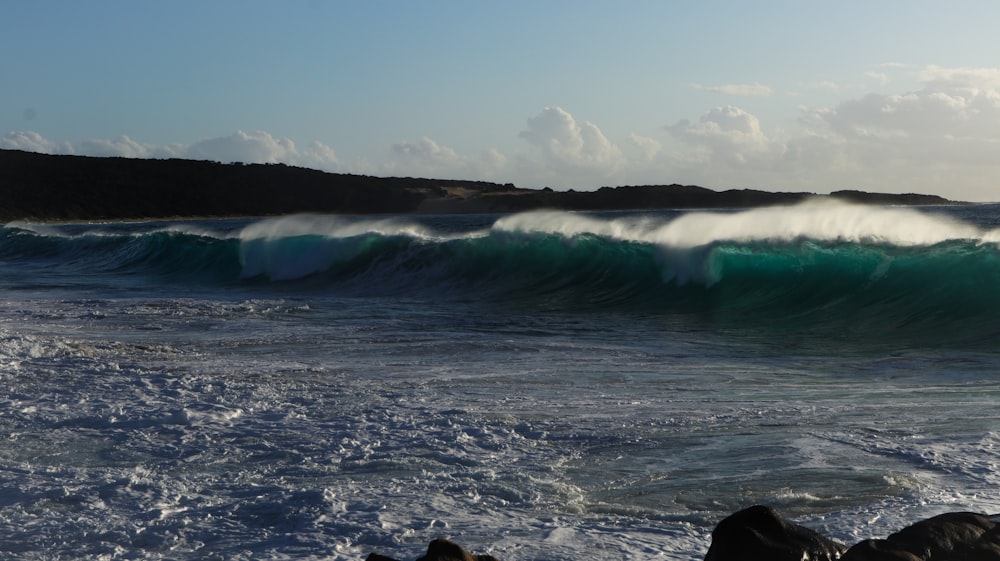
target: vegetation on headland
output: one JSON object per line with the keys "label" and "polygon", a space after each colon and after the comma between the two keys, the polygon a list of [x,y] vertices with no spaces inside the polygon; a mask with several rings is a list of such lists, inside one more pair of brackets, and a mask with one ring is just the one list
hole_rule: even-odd
{"label": "vegetation on headland", "polygon": [[[818,195],[802,192],[771,192],[747,189],[718,191],[696,186],[672,185],[605,187],[595,191],[557,191],[550,189],[523,189],[507,184],[472,181],[385,177],[331,173],[279,164],[223,164],[215,162],[174,159],[161,160],[52,155],[0,149],[0,222],[19,219],[46,220],[94,220],[198,217],[266,216],[305,212],[359,214],[514,212],[541,208],[571,210],[616,210],[686,208],[739,208],[795,203]],[[873,204],[918,205],[955,204],[935,195],[870,193],[852,190],[835,192],[823,197]]]}

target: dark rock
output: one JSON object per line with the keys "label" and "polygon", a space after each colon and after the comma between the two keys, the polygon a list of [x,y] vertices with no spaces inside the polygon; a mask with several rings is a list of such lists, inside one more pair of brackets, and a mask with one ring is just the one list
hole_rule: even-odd
{"label": "dark rock", "polygon": [[[417,561],[499,561],[491,555],[475,555],[465,550],[457,544],[446,539],[439,538],[432,541],[429,545],[425,555],[417,559]],[[366,561],[395,561],[397,560],[375,553],[371,553],[366,559]]]}
{"label": "dark rock", "polygon": [[967,561],[1000,561],[1000,525],[996,525],[990,530],[986,532],[975,542],[964,551]]}
{"label": "dark rock", "polygon": [[840,560],[843,561],[922,561],[922,558],[908,551],[901,549],[887,540],[879,539],[869,539],[858,543],[851,547]]}
{"label": "dark rock", "polygon": [[814,531],[786,520],[772,508],[757,505],[738,512],[721,521],[712,532],[712,542],[704,561],[799,561],[806,559],[813,561],[835,561],[846,550],[846,546],[824,537]]}
{"label": "dark rock", "polygon": [[[895,533],[882,540],[867,540],[854,546],[842,557],[842,561],[946,561],[954,559],[974,559],[968,555],[973,551],[978,551],[985,557],[975,557],[975,559],[991,559],[985,555],[990,555],[1000,543],[996,534],[992,533],[997,525],[983,515],[965,512],[957,512],[943,514],[918,522]],[[990,537],[983,539],[989,533]]]}

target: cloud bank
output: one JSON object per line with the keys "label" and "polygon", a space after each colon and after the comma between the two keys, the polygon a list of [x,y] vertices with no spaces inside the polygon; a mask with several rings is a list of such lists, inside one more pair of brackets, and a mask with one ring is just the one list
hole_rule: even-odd
{"label": "cloud bank", "polygon": [[[655,125],[644,132],[631,132],[618,141],[608,136],[597,123],[579,119],[563,107],[551,106],[511,127],[511,137],[520,143],[506,154],[492,147],[468,154],[428,136],[387,144],[384,154],[371,156],[373,163],[345,163],[331,147],[318,141],[300,146],[291,140],[260,131],[203,139],[188,145],[154,146],[127,137],[71,143],[52,141],[33,131],[14,131],[0,138],[0,147],[46,153],[147,158],[179,157],[229,162],[284,163],[329,171],[511,182],[520,186],[589,189],[605,185],[691,183],[717,188],[750,188],[828,192],[835,189],[854,188],[876,191],[933,193],[964,200],[1000,200],[995,178],[1000,174],[1000,68],[948,68],[931,66],[904,70],[913,73],[918,86],[910,91],[862,94],[825,107],[800,107],[791,123],[769,123],[739,104],[709,107],[699,117]],[[753,88],[718,86],[719,92],[753,94]],[[867,76],[887,85],[881,73]]]}
{"label": "cloud bank", "polygon": [[[933,193],[964,200],[999,200],[1000,194],[995,179],[1000,172],[1000,68],[947,68],[932,66],[917,70],[918,87],[911,91],[885,94],[871,93],[844,100],[830,107],[800,108],[796,131],[768,127],[747,110],[733,105],[711,108],[694,123],[684,120],[663,127],[674,141],[672,158],[661,157],[661,163],[681,176],[706,185],[827,191],[842,188],[856,188],[878,191]],[[891,83],[885,74],[869,75],[883,85]]]}

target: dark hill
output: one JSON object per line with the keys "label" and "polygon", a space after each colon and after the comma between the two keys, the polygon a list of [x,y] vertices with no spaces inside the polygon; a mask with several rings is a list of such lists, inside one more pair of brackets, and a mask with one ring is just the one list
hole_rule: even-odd
{"label": "dark hill", "polygon": [[[679,185],[608,187],[592,192],[533,190],[487,182],[409,178],[388,178],[330,173],[278,164],[233,164],[175,159],[157,160],[50,155],[0,149],[0,219],[76,220],[222,216],[262,216],[304,212],[357,214],[431,212],[508,212],[542,208],[577,210],[614,210],[668,208],[733,208],[795,203],[815,195],[808,193],[779,193],[751,190],[714,191],[700,187]],[[855,202],[909,205],[949,204],[944,198],[926,195],[891,195],[842,190],[830,196]]]}

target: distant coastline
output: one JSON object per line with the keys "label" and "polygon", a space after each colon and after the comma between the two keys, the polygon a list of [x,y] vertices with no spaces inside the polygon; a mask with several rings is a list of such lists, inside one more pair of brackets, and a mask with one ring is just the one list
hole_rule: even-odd
{"label": "distant coastline", "polygon": [[171,159],[163,160],[54,155],[0,149],[0,221],[23,220],[56,221],[261,216],[301,213],[394,214],[508,213],[535,209],[592,210],[680,209],[695,208],[739,208],[792,204],[816,197],[879,205],[933,205],[964,204],[933,195],[873,193],[855,190],[840,190],[824,196],[805,192],[771,192],[751,189],[716,191],[686,184],[604,187],[595,191],[562,191],[519,188],[513,185],[474,181],[366,176],[325,172],[279,164],[250,164]]}

